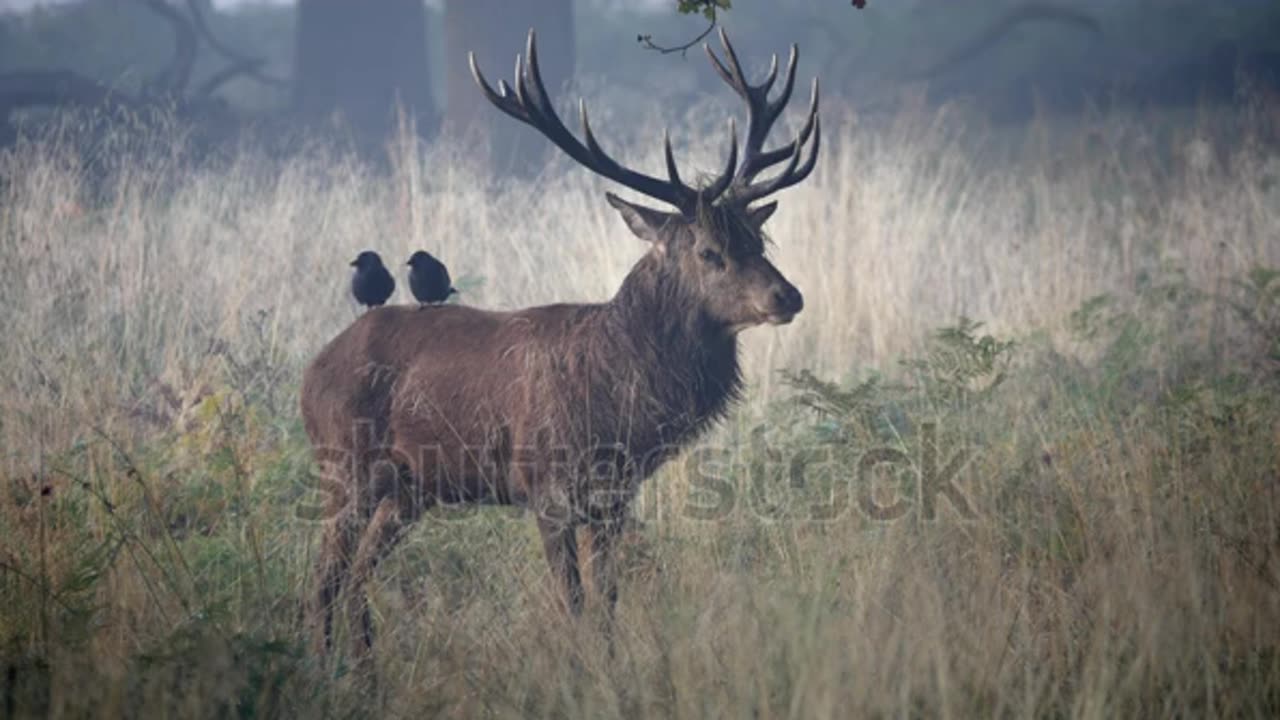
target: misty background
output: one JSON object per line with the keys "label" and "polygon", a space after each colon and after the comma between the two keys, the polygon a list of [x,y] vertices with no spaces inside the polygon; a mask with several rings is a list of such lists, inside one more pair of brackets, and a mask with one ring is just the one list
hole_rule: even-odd
{"label": "misty background", "polygon": [[[79,103],[65,88],[96,87],[118,99],[166,99],[226,137],[267,120],[286,127],[343,128],[374,145],[407,116],[394,112],[398,101],[425,138],[451,132],[493,147],[499,165],[518,166],[547,150],[531,131],[519,130],[485,104],[467,72],[466,50],[474,50],[491,82],[508,77],[526,27],[538,27],[544,77],[563,106],[579,93],[590,97],[594,114],[616,126],[657,115],[667,122],[698,122],[688,111],[708,92],[721,101],[732,101],[695,45],[688,53],[663,54],[641,46],[640,35],[666,47],[686,43],[708,27],[699,14],[678,14],[674,0],[531,0],[527,2],[383,0],[358,3],[310,0],[300,2],[132,0],[6,0],[0,13],[0,112],[12,121],[2,139],[12,143],[18,125],[38,121],[42,108]],[[1280,88],[1280,3],[1268,1],[1084,0],[1068,4],[999,0],[907,0],[872,2],[863,11],[837,0],[740,1],[718,15],[750,69],[763,73],[768,55],[796,42],[801,47],[800,83],[819,75],[826,98],[872,118],[908,105],[954,103],[996,124],[1022,123],[1037,115],[1078,116],[1118,108],[1175,108],[1231,103]],[[172,16],[196,13],[196,33]]]}
{"label": "misty background", "polygon": [[[565,619],[533,524],[511,513],[438,508],[379,567],[370,592],[377,629],[376,674],[341,655],[326,663],[311,649],[319,512],[329,496],[298,410],[303,369],[361,312],[351,295],[351,258],[375,249],[398,279],[392,305],[413,304],[404,261],[422,249],[445,261],[467,307],[498,310],[610,299],[648,248],[602,196],[624,188],[583,168],[485,101],[464,61],[474,49],[491,83],[510,76],[528,26],[537,25],[543,72],[569,128],[581,94],[603,148],[631,169],[662,172],[661,129],[669,127],[683,179],[725,163],[727,118],[745,119],[743,103],[713,72],[700,48],[663,55],[643,46],[686,44],[708,27],[694,0],[306,0],[277,4],[184,0],[95,0],[36,4],[7,0],[0,20],[0,520],[0,717],[656,717],[1128,717],[1161,707],[1165,716],[1280,717],[1280,314],[1280,0],[867,0],[737,0],[718,16],[754,80],[794,41],[801,51],[795,95],[769,138],[773,148],[796,136],[813,76],[822,79],[821,155],[811,176],[782,193],[767,226],[769,260],[805,295],[796,323],[741,333],[743,400],[699,446],[644,486],[620,559],[626,572],[616,637]],[[965,518],[942,496],[935,517],[925,500],[933,469],[954,480],[978,517]],[[738,502],[726,515],[700,512],[722,484]],[[885,450],[913,461],[881,476],[866,463]],[[864,504],[897,499],[910,511],[895,522]],[[786,458],[819,458],[801,483]]]}

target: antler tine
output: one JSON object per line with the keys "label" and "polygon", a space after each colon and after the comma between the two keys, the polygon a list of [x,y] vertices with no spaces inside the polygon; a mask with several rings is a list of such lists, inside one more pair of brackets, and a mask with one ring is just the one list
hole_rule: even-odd
{"label": "antler tine", "polygon": [[663,133],[664,151],[664,156],[669,178],[672,183],[682,185],[672,147],[669,131],[665,128]]}
{"label": "antler tine", "polygon": [[498,84],[498,91],[494,90],[487,81],[478,67],[474,52],[469,52],[468,56],[470,68],[473,78],[485,96],[493,105],[506,114],[522,122],[531,124],[531,120],[523,110],[512,102],[509,89],[505,82],[500,80]]}
{"label": "antler tine", "polygon": [[754,201],[799,183],[807,177],[815,167],[820,144],[820,122],[815,116],[813,127],[813,141],[810,147],[808,156],[804,163],[797,168],[797,164],[801,155],[803,146],[797,143],[785,168],[780,174],[771,179],[760,184],[744,187],[734,194],[734,200],[744,206]]}
{"label": "antler tine", "polygon": [[796,66],[800,60],[800,49],[792,41],[791,48],[791,53],[787,55],[787,78],[782,83],[782,92],[776,99],[769,103],[769,122],[776,120],[791,100],[791,91],[796,89]]}
{"label": "antler tine", "polygon": [[718,31],[719,38],[725,53],[726,57],[729,62],[729,69],[736,84],[740,85],[744,90],[750,88],[749,84],[747,83],[739,61],[733,48],[723,27],[720,27]]}
{"label": "antler tine", "polygon": [[762,103],[773,83],[776,72],[776,55],[769,74],[764,83],[758,86],[752,86],[747,80],[740,63],[724,29],[720,27],[719,36],[727,59],[723,62],[707,42],[702,45],[714,69],[724,82],[751,105]]}
{"label": "antler tine", "polygon": [[605,153],[596,140],[590,126],[584,98],[579,98],[579,114],[581,127],[588,151],[591,153],[594,159],[608,158],[607,154]]}
{"label": "antler tine", "polygon": [[[536,95],[534,99],[535,107],[531,109],[544,119],[549,113],[554,119],[555,115],[554,108],[542,80],[536,47],[534,30],[530,29],[526,42],[526,53],[527,63],[524,74],[519,79],[522,85],[532,85]],[[517,63],[519,63],[520,54],[517,54]]]}
{"label": "antler tine", "polygon": [[781,94],[771,103],[769,108],[771,116],[775,117],[781,113],[790,99],[794,86],[798,62],[798,46],[793,43],[790,48],[785,80]]}
{"label": "antler tine", "polygon": [[776,79],[778,67],[778,59],[775,52],[771,57],[770,67],[765,80],[761,85],[762,90],[766,96],[773,85]]}
{"label": "antler tine", "polygon": [[738,86],[729,70],[723,65],[719,58],[711,48],[709,44],[704,43],[703,47],[714,69],[724,82],[729,85],[740,95],[745,98],[744,90]]}
{"label": "antler tine", "polygon": [[524,73],[522,56],[518,53],[515,59],[514,76],[513,80],[514,84],[514,91],[516,103],[525,110],[527,114],[533,118],[537,118],[536,108],[529,105],[527,88],[528,84]]}
{"label": "antler tine", "polygon": [[777,98],[770,100],[769,94],[777,79],[779,65],[777,55],[772,56],[768,73],[761,84],[752,85],[746,81],[741,65],[725,30],[721,28],[719,33],[725,56],[723,60],[705,43],[704,48],[716,73],[746,102],[748,111],[748,129],[742,160],[738,167],[735,184],[744,190],[758,174],[772,166],[789,158],[807,143],[814,127],[818,101],[816,85],[810,103],[809,116],[796,141],[770,151],[763,149],[768,134],[790,100],[794,89],[799,54],[797,45],[792,44],[789,51],[784,83]]}
{"label": "antler tine", "polygon": [[[798,63],[798,48],[794,43],[790,49],[783,87],[778,97],[771,102],[766,96],[774,78],[774,72],[770,73],[769,81],[758,89],[749,102],[750,123],[746,155],[738,174],[740,183],[749,183],[753,177],[774,164],[787,158],[794,148],[788,146],[767,152],[763,152],[763,146],[768,134],[792,96]],[[802,134],[806,139],[810,129],[807,125]]]}
{"label": "antler tine", "polygon": [[580,118],[585,145],[563,123],[556,112],[541,77],[536,48],[536,34],[530,29],[524,55],[516,57],[514,91],[499,81],[499,91],[495,92],[479,69],[474,53],[468,54],[473,77],[487,99],[504,113],[535,128],[574,160],[588,169],[645,195],[684,210],[693,209],[700,197],[708,198],[707,191],[700,193],[680,181],[668,140],[665,144],[669,180],[663,180],[623,167],[601,148],[591,129],[584,102],[580,101]]}
{"label": "antler tine", "polygon": [[[568,131],[560,123],[553,104],[542,80],[536,47],[534,32],[531,28],[526,41],[526,48],[524,72],[517,76],[521,102],[527,102],[532,87],[533,104],[526,107],[534,121],[535,127],[540,128],[547,124],[558,124],[567,135]],[[517,53],[517,71],[520,67],[520,55]],[[573,140],[571,133],[568,138]]]}
{"label": "antler tine", "polygon": [[735,118],[729,117],[730,150],[726,166],[721,174],[705,189],[706,196],[713,199],[721,195],[730,185],[734,179],[738,153],[738,145]]}
{"label": "antler tine", "polygon": [[728,62],[727,66],[716,54],[707,43],[703,44],[704,50],[718,75],[749,103],[760,104],[770,111],[780,110],[786,103],[791,91],[798,55],[796,44],[791,46],[787,73],[788,81],[779,100],[771,104],[767,102],[767,96],[776,79],[778,68],[777,55],[772,56],[769,70],[763,82],[753,86],[747,80],[725,31],[721,27],[719,34]]}
{"label": "antler tine", "polygon": [[802,146],[807,143],[817,121],[819,104],[819,96],[818,81],[816,77],[812,84],[810,104],[805,124],[801,129],[796,139],[785,145],[770,151],[762,152],[752,158],[752,165],[749,169],[745,163],[739,174],[740,181],[747,184],[757,175],[764,170],[790,157],[793,153],[797,144]]}
{"label": "antler tine", "polygon": [[524,75],[523,66],[522,55],[517,53],[514,60],[513,79],[513,86],[518,98],[522,99],[521,88],[524,83],[523,80]]}

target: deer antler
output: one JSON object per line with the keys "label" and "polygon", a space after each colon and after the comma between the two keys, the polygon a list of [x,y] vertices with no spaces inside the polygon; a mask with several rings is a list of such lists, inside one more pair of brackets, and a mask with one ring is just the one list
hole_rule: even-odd
{"label": "deer antler", "polygon": [[585,145],[567,129],[556,113],[541,78],[535,44],[535,32],[530,29],[526,46],[527,64],[517,55],[515,66],[514,91],[503,81],[499,81],[496,92],[488,83],[479,69],[474,53],[469,53],[470,67],[475,80],[488,100],[504,113],[535,128],[581,165],[603,176],[650,197],[672,205],[684,211],[690,211],[700,202],[711,202],[727,190],[733,179],[738,156],[736,128],[731,119],[730,126],[731,145],[728,161],[723,172],[703,190],[697,190],[685,184],[680,178],[669,137],[664,132],[664,151],[668,180],[663,180],[624,167],[605,153],[595,138],[590,126],[584,101],[579,101],[579,113]]}
{"label": "deer antler", "polygon": [[[772,126],[785,108],[793,92],[798,56],[797,45],[791,46],[784,84],[780,95],[770,102],[768,95],[776,80],[778,68],[777,55],[773,56],[770,69],[764,81],[758,85],[749,85],[723,27],[719,33],[727,62],[727,66],[707,44],[703,45],[716,72],[748,105],[748,132],[742,162],[733,181],[731,193],[734,200],[744,205],[802,181],[815,167],[820,141],[818,78],[813,80],[808,117],[798,136],[789,143],[773,150],[763,151],[763,145]],[[758,174],[784,160],[788,161],[782,172],[770,180],[757,184],[751,183]],[[813,138],[807,159],[801,165],[800,160],[804,147]]]}

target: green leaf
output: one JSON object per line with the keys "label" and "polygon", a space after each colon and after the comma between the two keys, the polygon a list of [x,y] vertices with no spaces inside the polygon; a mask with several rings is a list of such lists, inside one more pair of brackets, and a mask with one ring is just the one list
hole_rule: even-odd
{"label": "green leaf", "polygon": [[709,20],[714,20],[718,10],[729,10],[731,6],[731,0],[679,0],[677,7],[679,13],[684,14],[700,13]]}

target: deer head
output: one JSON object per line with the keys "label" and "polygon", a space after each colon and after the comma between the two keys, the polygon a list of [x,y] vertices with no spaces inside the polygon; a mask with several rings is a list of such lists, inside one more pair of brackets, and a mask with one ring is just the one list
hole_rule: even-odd
{"label": "deer head", "polygon": [[[657,275],[691,302],[705,319],[734,333],[762,323],[781,324],[789,322],[803,307],[802,295],[767,258],[763,224],[777,208],[776,200],[752,207],[755,202],[803,180],[815,167],[820,139],[817,79],[813,83],[807,119],[798,136],[785,145],[766,151],[763,147],[770,129],[789,101],[794,85],[798,50],[792,45],[783,88],[775,100],[768,97],[779,72],[776,54],[764,82],[749,85],[725,32],[719,32],[725,59],[703,45],[717,74],[744,100],[748,109],[747,137],[739,163],[737,127],[729,120],[730,146],[724,171],[702,187],[692,187],[681,180],[668,135],[663,134],[667,179],[661,179],[623,167],[601,148],[592,131],[584,102],[578,104],[584,144],[567,129],[554,110],[540,75],[534,32],[530,30],[524,59],[517,55],[513,89],[501,80],[494,91],[470,55],[471,72],[485,95],[499,110],[537,129],[579,164],[648,197],[674,207],[674,211],[654,209],[607,194],[608,202],[619,211],[633,234],[651,244],[651,250],[638,266]],[[781,163],[784,167],[774,177],[757,182],[758,174]]]}

